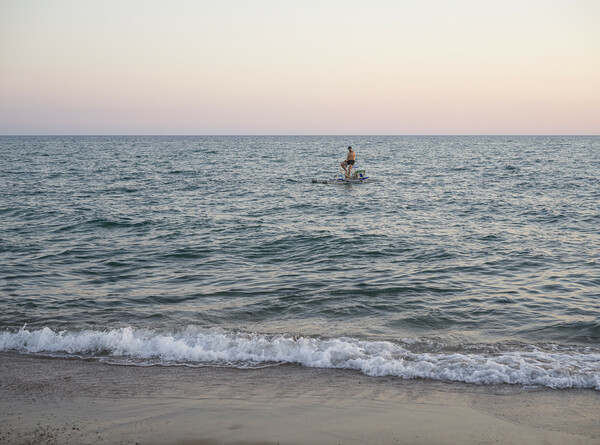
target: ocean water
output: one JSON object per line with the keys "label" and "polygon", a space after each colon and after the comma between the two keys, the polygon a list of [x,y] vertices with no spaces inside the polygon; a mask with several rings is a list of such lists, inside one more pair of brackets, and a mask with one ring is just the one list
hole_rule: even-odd
{"label": "ocean water", "polygon": [[[600,390],[600,137],[390,137],[379,136],[357,137],[0,137],[0,351],[88,358],[129,365],[225,366],[255,368],[293,363],[313,367],[353,369],[370,375],[466,382],[487,385],[500,383]],[[329,179],[336,174],[350,144],[357,151],[357,166],[374,180],[361,184],[313,184],[312,179]]]}

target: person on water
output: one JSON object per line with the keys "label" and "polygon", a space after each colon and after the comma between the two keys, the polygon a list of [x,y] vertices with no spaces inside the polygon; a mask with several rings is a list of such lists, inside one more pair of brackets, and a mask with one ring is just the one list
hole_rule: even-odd
{"label": "person on water", "polygon": [[346,173],[346,178],[350,177],[352,167],[355,163],[356,154],[354,150],[349,145],[348,150],[348,155],[346,160],[341,163],[341,167],[343,168]]}

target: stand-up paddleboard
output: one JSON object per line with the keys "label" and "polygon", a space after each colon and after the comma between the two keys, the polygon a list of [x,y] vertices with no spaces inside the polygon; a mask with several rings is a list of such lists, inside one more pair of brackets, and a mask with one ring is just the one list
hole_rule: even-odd
{"label": "stand-up paddleboard", "polygon": [[323,183],[327,184],[334,183],[361,183],[369,181],[371,179],[366,175],[365,170],[355,170],[350,177],[346,177],[343,173],[340,173],[332,179],[326,180],[321,180],[313,179],[312,182],[315,183]]}

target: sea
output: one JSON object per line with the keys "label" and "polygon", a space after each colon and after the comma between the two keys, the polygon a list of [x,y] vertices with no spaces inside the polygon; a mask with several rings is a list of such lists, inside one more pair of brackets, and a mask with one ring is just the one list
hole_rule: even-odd
{"label": "sea", "polygon": [[[600,136],[64,136],[30,137],[4,136],[0,138],[0,352],[99,361],[110,365],[216,367],[251,369],[288,365],[352,370],[369,376],[525,387],[600,389]],[[363,183],[322,183],[338,174],[350,144],[358,154],[355,169],[363,169],[371,179]]]}

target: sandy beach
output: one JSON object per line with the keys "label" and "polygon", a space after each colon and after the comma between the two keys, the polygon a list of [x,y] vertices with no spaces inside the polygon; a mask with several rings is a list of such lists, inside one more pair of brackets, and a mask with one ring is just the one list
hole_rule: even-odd
{"label": "sandy beach", "polygon": [[600,398],[594,390],[557,390],[511,386],[482,386],[426,381],[410,381],[391,378],[371,378],[355,372],[304,368],[297,366],[280,366],[255,370],[242,370],[226,368],[154,367],[117,366],[77,359],[58,359],[3,353],[0,357],[0,442],[15,444],[33,443],[214,444],[471,444],[481,443],[548,444],[595,444],[600,440]]}
{"label": "sandy beach", "polygon": [[600,445],[600,57],[600,0],[503,2],[447,1],[146,1],[0,0],[0,445],[474,445]]}

